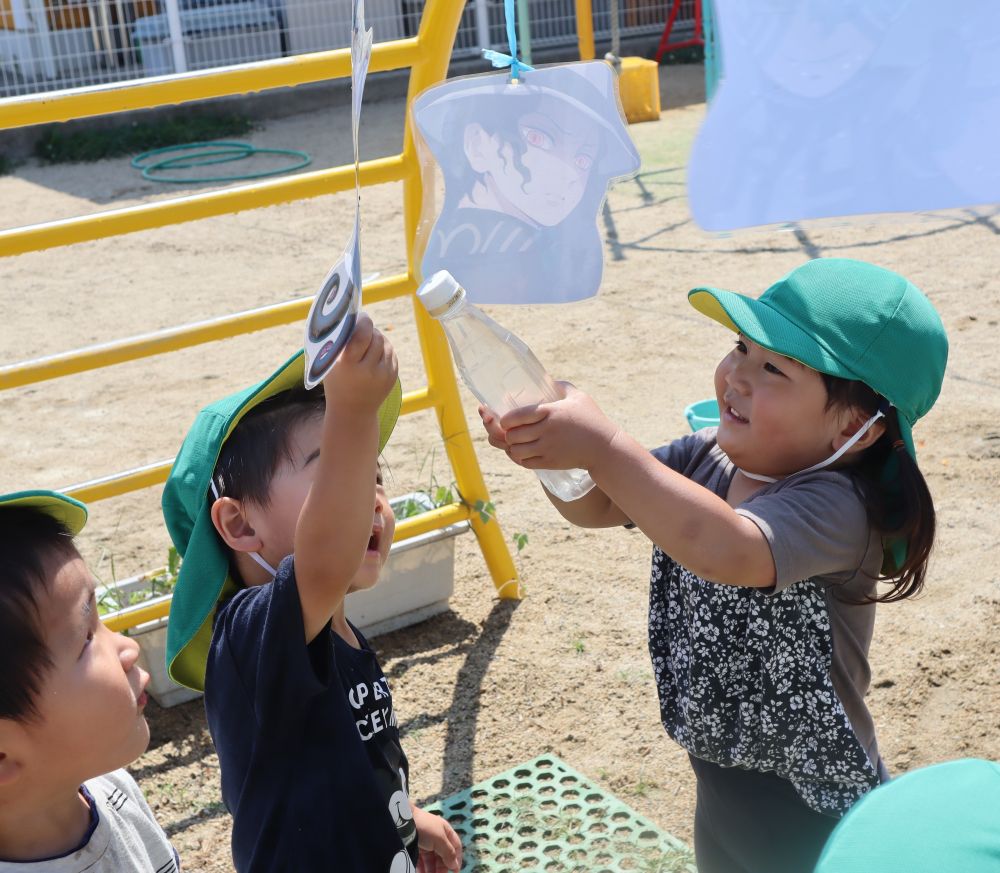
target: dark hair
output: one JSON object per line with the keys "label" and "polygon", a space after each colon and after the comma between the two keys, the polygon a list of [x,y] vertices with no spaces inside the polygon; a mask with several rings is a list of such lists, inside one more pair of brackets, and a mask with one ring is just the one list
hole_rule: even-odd
{"label": "dark hair", "polygon": [[46,558],[54,553],[72,556],[76,551],[69,531],[60,521],[38,510],[28,507],[11,506],[0,508],[0,553],[3,557],[3,573],[0,579],[0,719],[31,721],[38,717],[36,702],[47,673],[53,666],[45,640],[40,607],[41,594],[49,589]]}
{"label": "dark hair", "polygon": [[[472,123],[478,124],[488,136],[499,136],[501,143],[511,145],[511,163],[523,180],[522,189],[531,181],[531,171],[521,161],[528,149],[519,132],[518,120],[531,112],[545,112],[547,103],[555,99],[541,94],[532,94],[515,100],[495,100],[492,104],[466,98],[464,107],[453,111],[442,133],[444,142],[464,143],[466,128]],[[481,181],[484,175],[474,170],[466,159],[441,164],[442,174],[455,181],[445,189],[446,200],[458,200],[472,189],[476,183]],[[591,174],[585,192],[597,191],[602,200],[606,190],[606,181],[597,186],[596,179],[601,178],[599,174]],[[591,101],[600,101],[601,97],[596,88],[585,83],[584,87],[593,92]],[[602,140],[599,144],[599,154],[607,150]],[[587,193],[581,199],[581,203],[587,200]]]}
{"label": "dark hair", "polygon": [[[926,482],[914,459],[906,449],[902,441],[897,411],[865,383],[822,374],[828,393],[828,408],[857,408],[872,416],[881,408],[885,413],[885,430],[882,436],[866,450],[850,469],[859,493],[865,503],[870,524],[882,537],[885,548],[885,557],[878,580],[891,582],[891,589],[881,596],[870,598],[868,602],[895,602],[919,593],[923,587],[929,557],[935,537],[936,516],[932,498]],[[902,541],[906,548],[905,558],[898,566],[891,546]]]}
{"label": "dark hair", "polygon": [[[271,397],[250,411],[237,425],[223,447],[213,475],[213,480],[220,496],[228,496],[241,501],[249,501],[261,507],[268,507],[271,482],[282,460],[291,460],[289,437],[295,426],[323,414],[325,409],[325,397],[320,387],[310,392],[299,386]],[[209,493],[209,500],[216,496]]]}

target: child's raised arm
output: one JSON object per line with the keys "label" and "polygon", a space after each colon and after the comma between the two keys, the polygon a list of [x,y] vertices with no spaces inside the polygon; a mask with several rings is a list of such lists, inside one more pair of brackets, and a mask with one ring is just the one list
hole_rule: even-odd
{"label": "child's raised arm", "polygon": [[379,430],[378,409],[397,381],[397,360],[392,346],[373,325],[368,315],[360,314],[353,334],[324,380],[326,406],[316,475],[297,521],[294,540],[296,576],[303,611],[306,639],[311,640],[329,621],[343,600],[364,558],[374,519]]}
{"label": "child's raised arm", "polygon": [[[517,464],[532,469],[586,468],[615,510],[637,525],[660,548],[696,575],[715,582],[752,587],[771,587],[775,582],[774,560],[765,536],[753,521],[739,514],[722,498],[659,462],[641,445],[609,420],[589,396],[568,383],[560,383],[567,393],[563,400],[515,410],[503,416],[498,424],[504,435],[507,453]],[[556,504],[568,521],[574,519],[562,509],[572,504]]]}

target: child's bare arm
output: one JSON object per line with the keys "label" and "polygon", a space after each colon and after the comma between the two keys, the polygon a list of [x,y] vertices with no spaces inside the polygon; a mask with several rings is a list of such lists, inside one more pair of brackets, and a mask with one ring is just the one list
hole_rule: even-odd
{"label": "child's bare arm", "polygon": [[379,429],[377,410],[396,382],[397,362],[393,348],[364,313],[359,316],[353,335],[324,380],[326,407],[317,471],[295,529],[295,566],[307,640],[311,640],[328,622],[345,597],[348,587],[361,565],[371,533],[374,515]]}
{"label": "child's bare arm", "polygon": [[659,462],[641,445],[610,421],[587,395],[564,382],[567,394],[563,401],[515,410],[504,416],[498,424],[504,429],[510,457],[518,464],[533,469],[586,468],[608,498],[655,543],[683,566],[707,580],[750,587],[769,587],[775,583],[775,567],[770,548],[761,530],[749,519],[736,513],[723,499]]}
{"label": "child's bare arm", "polygon": [[[599,487],[595,487],[582,498],[569,502],[562,501],[543,488],[545,495],[560,514],[574,525],[587,528],[596,528],[620,526],[628,523],[629,519]],[[490,445],[510,454],[510,447],[506,441],[505,432],[490,409],[480,405],[479,412],[488,435]]]}

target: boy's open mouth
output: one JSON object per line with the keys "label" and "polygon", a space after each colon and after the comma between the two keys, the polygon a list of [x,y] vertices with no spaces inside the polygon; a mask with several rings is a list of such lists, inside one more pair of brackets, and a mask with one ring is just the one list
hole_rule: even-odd
{"label": "boy's open mouth", "polygon": [[726,411],[734,420],[740,423],[749,423],[749,419],[745,417],[739,413],[732,407],[728,406]]}
{"label": "boy's open mouth", "polygon": [[379,552],[381,539],[382,529],[380,528],[373,528],[372,533],[369,539],[367,549],[368,552]]}

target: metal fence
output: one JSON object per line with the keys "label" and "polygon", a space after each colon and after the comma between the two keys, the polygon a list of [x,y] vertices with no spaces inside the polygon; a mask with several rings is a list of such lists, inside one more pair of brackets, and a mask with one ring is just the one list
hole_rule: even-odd
{"label": "metal fence", "polygon": [[[351,0],[0,0],[0,97],[11,96],[231,65],[349,46]],[[503,0],[470,0],[463,12],[452,57],[474,57],[484,48],[506,49]],[[574,46],[577,35],[573,0],[529,0],[531,43],[534,50]],[[425,0],[366,0],[366,15],[377,43],[415,35]],[[666,0],[620,0],[619,21],[622,37],[659,35],[665,18]],[[610,31],[610,0],[593,0],[594,31],[598,39],[606,39]],[[681,29],[691,26],[682,11]]]}

